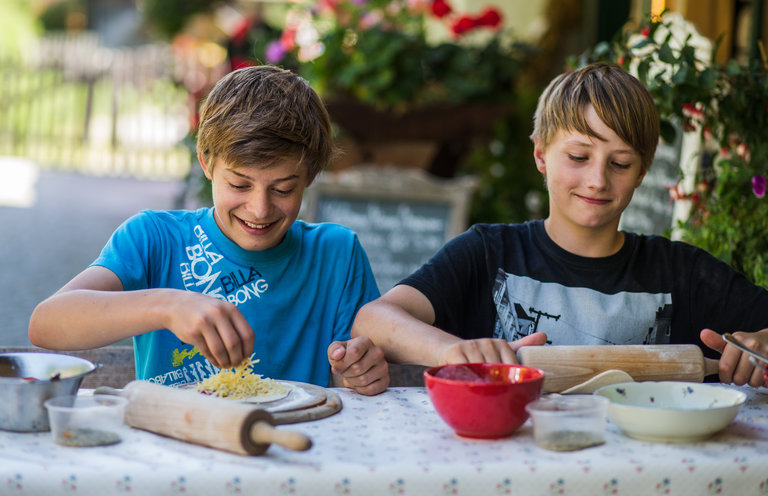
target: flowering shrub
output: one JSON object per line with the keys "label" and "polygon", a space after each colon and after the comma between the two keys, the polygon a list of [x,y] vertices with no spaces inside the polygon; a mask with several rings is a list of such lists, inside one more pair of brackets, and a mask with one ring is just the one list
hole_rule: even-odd
{"label": "flowering shrub", "polygon": [[691,189],[680,183],[670,188],[672,201],[686,201],[691,205],[690,216],[677,226],[682,239],[703,248],[730,264],[757,284],[768,287],[768,200],[765,196],[768,171],[768,60],[753,59],[742,64],[733,59],[722,64],[702,59],[695,33],[686,32],[684,19],[674,13],[663,13],[660,17],[651,19],[642,27],[621,33],[610,43],[602,43],[579,58],[571,60],[571,65],[581,65],[596,60],[606,60],[616,62],[635,74],[644,83],[656,100],[662,119],[662,138],[670,142],[674,137],[674,122],[679,122],[684,131],[699,133],[706,153]]}
{"label": "flowering shrub", "polygon": [[269,63],[282,64],[295,59],[300,64],[298,70],[325,96],[350,98],[378,108],[397,111],[438,103],[460,103],[473,102],[496,103],[513,99],[513,84],[529,51],[527,45],[509,40],[503,29],[503,20],[499,11],[493,8],[480,9],[476,14],[458,14],[447,0],[322,0],[297,3],[288,10],[281,36],[269,44],[261,59]]}

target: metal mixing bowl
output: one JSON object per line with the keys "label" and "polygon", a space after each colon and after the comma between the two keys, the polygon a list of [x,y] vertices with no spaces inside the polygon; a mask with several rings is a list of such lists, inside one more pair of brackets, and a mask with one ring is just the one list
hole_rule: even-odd
{"label": "metal mixing bowl", "polygon": [[0,353],[0,429],[21,432],[44,431],[50,430],[47,412],[43,404],[47,399],[57,396],[76,394],[85,376],[97,369],[97,365],[85,359],[61,354],[38,352],[27,352],[23,353]]}

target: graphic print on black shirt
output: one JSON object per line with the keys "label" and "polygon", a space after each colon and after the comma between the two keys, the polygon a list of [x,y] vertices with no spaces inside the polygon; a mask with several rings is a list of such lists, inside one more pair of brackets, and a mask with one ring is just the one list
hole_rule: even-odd
{"label": "graphic print on black shirt", "polygon": [[581,287],[569,287],[556,283],[537,281],[531,278],[507,273],[499,268],[492,291],[497,314],[493,337],[513,341],[538,331],[547,333],[549,344],[588,345],[619,344],[669,344],[672,309],[672,296],[668,293],[619,292],[612,295]]}

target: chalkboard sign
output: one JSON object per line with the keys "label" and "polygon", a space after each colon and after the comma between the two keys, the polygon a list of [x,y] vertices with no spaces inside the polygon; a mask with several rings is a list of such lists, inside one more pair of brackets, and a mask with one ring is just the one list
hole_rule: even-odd
{"label": "chalkboard sign", "polygon": [[476,182],[470,178],[440,180],[431,178],[421,171],[383,168],[363,168],[344,172],[321,175],[308,190],[303,218],[311,222],[332,222],[346,226],[357,232],[361,243],[367,254],[380,291],[385,292],[424,263],[448,240],[466,229],[466,220],[469,198]]}

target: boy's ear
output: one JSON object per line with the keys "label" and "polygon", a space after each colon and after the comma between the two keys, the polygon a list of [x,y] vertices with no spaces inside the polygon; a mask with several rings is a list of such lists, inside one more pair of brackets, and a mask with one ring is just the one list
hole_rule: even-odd
{"label": "boy's ear", "polygon": [[636,180],[635,189],[639,187],[641,185],[644,178],[648,171],[648,167],[646,167],[641,170],[641,172]]}
{"label": "boy's ear", "polygon": [[533,151],[536,166],[540,173],[546,174],[545,149],[541,144],[538,138],[534,140],[534,153]]}
{"label": "boy's ear", "polygon": [[210,173],[205,160],[200,152],[198,152],[197,157],[198,155],[198,160],[206,177],[210,180],[212,179],[210,175]]}

